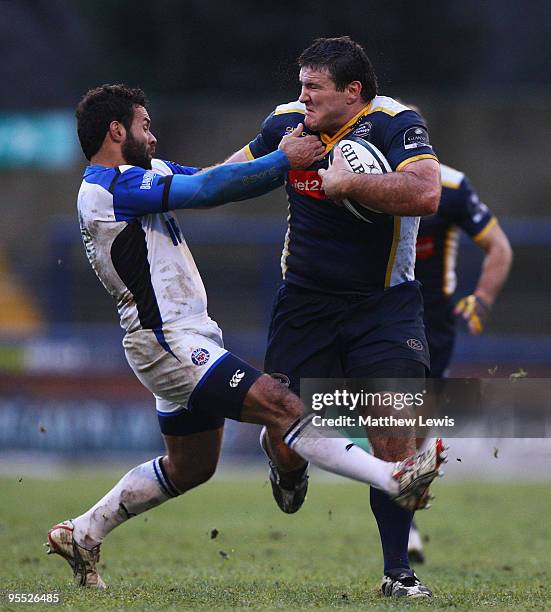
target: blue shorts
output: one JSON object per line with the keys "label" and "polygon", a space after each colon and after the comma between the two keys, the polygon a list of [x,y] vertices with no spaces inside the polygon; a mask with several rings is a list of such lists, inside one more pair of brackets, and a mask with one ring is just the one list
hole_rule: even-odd
{"label": "blue shorts", "polygon": [[[366,376],[373,364],[391,360],[402,360],[418,362],[429,369],[429,354],[423,323],[423,304],[419,284],[414,280],[367,296],[351,295],[342,296],[313,292],[288,283],[283,284],[277,294],[272,314],[265,364],[265,370],[270,373],[279,372],[286,374],[291,380],[290,388],[297,394],[300,390],[300,378],[330,378]],[[412,376],[405,372],[400,376],[406,378]]]}
{"label": "blue shorts", "polygon": [[453,304],[450,298],[441,294],[434,295],[424,294],[424,319],[427,339],[431,357],[430,377],[435,378],[441,378],[446,375],[452,356],[455,343],[456,333],[456,321],[453,312]]}

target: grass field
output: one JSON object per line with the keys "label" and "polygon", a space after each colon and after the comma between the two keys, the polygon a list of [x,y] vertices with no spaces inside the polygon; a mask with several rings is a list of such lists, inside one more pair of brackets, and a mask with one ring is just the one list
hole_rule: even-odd
{"label": "grass field", "polygon": [[[0,588],[21,592],[61,592],[64,607],[78,610],[147,609],[278,608],[286,610],[335,607],[353,610],[450,608],[459,609],[551,609],[550,581],[551,489],[548,485],[437,483],[435,507],[419,516],[419,523],[430,538],[427,544],[428,563],[417,571],[436,593],[432,602],[384,601],[377,592],[381,573],[381,558],[378,537],[369,508],[367,487],[313,479],[307,503],[300,513],[290,517],[281,513],[272,502],[269,486],[263,478],[214,481],[145,515],[137,517],[110,535],[103,547],[100,570],[109,587],[107,593],[73,588],[68,564],[57,556],[46,557],[42,548],[47,528],[57,521],[76,515],[95,501],[114,481],[84,474],[78,478],[54,480],[0,479]],[[20,605],[10,608],[3,601],[0,609],[25,609]],[[220,533],[213,539],[212,529]]]}

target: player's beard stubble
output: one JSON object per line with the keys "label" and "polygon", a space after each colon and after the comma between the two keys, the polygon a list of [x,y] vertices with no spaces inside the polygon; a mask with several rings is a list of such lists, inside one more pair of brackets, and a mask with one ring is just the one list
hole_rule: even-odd
{"label": "player's beard stubble", "polygon": [[122,146],[121,151],[124,158],[127,164],[147,169],[151,169],[151,162],[152,156],[149,145],[145,142],[139,142],[129,130],[126,140]]}

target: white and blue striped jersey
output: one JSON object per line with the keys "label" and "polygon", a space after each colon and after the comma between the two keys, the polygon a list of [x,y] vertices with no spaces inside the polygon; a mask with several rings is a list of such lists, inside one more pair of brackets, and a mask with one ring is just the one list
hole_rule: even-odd
{"label": "white and blue striped jersey", "polygon": [[161,332],[163,326],[177,323],[181,325],[189,319],[207,313],[207,299],[205,289],[191,253],[183,237],[177,220],[163,202],[168,199],[168,178],[175,174],[195,174],[197,169],[153,159],[151,170],[126,165],[113,168],[90,166],[86,169],[78,196],[78,210],[81,231],[88,259],[100,280],[116,302],[122,327],[129,333],[139,329],[150,329]]}
{"label": "white and blue striped jersey", "polygon": [[206,316],[207,302],[206,293],[196,265],[183,237],[177,220],[170,212],[175,209],[214,207],[232,201],[250,198],[270,190],[280,184],[282,176],[289,168],[289,160],[282,151],[276,151],[260,160],[219,166],[201,173],[196,169],[157,159],[152,160],[152,170],[129,165],[110,167],[92,165],[86,168],[77,201],[80,225],[87,256],[98,277],[116,302],[122,327],[127,333],[142,329],[153,330],[158,341],[164,346],[163,326],[193,327],[193,320],[203,322]]}

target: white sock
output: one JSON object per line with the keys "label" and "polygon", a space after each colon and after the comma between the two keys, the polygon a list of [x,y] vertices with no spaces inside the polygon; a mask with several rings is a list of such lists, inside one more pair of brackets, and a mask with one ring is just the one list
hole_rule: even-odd
{"label": "white sock", "polygon": [[395,462],[386,462],[366,452],[346,438],[341,436],[335,431],[331,431],[332,437],[325,437],[320,427],[313,426],[311,415],[302,420],[290,429],[284,438],[285,443],[305,459],[325,470],[359,481],[367,483],[392,495],[396,495],[398,491],[398,483],[391,478],[395,466]]}
{"label": "white sock", "polygon": [[162,456],[131,469],[108,493],[86,512],[72,521],[74,525],[74,531],[73,535],[77,543],[87,548],[91,548],[102,542],[103,538],[113,529],[130,518],[151,509],[180,494],[163,472],[161,461]]}

